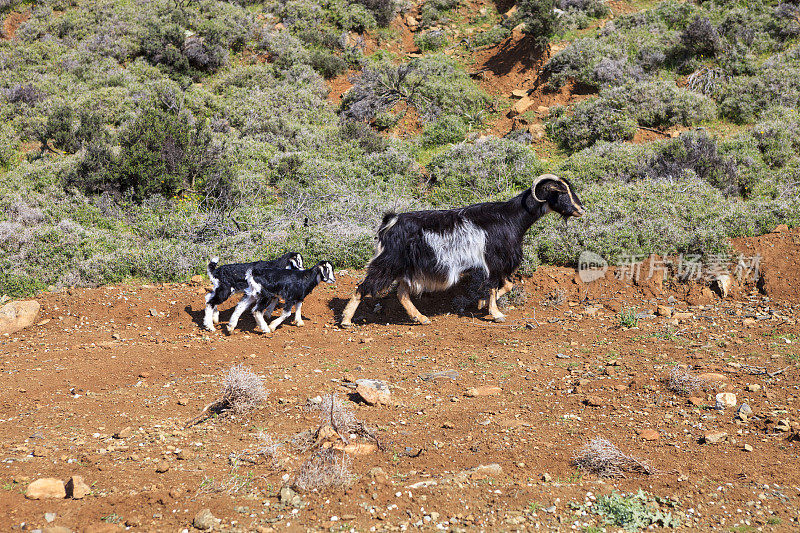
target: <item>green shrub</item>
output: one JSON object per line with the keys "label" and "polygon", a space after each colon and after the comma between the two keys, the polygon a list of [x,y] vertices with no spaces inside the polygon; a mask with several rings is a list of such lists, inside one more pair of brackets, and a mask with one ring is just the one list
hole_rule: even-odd
{"label": "green shrub", "polygon": [[554,9],[554,0],[520,0],[517,4],[518,12],[518,16],[525,25],[525,32],[531,35],[536,45],[540,47],[547,46],[551,37],[555,33],[557,26],[557,21]]}
{"label": "green shrub", "polygon": [[325,78],[330,79],[342,74],[346,71],[348,66],[346,61],[332,52],[325,50],[314,50],[310,56],[310,65]]}
{"label": "green shrub", "polygon": [[640,490],[635,494],[626,495],[614,492],[610,495],[605,495],[598,497],[596,505],[591,508],[597,513],[604,517],[607,524],[622,527],[629,531],[638,531],[653,525],[663,527],[677,527],[680,523],[673,517],[671,512],[662,510],[659,504],[662,500],[657,499]]}
{"label": "green shrub", "polygon": [[445,145],[462,141],[466,135],[467,131],[466,125],[460,117],[452,115],[446,115],[435,121],[424,128],[422,135],[424,145],[430,147]]}
{"label": "green shrub", "polygon": [[495,25],[491,29],[476,34],[470,41],[470,47],[477,48],[497,45],[511,35],[511,30],[501,25]]}
{"label": "green shrub", "polygon": [[575,151],[590,146],[598,140],[613,141],[632,139],[637,129],[636,119],[627,112],[607,106],[600,98],[583,101],[574,106],[571,114],[563,114],[547,123],[547,129],[550,136],[566,150]]}
{"label": "green shrub", "polygon": [[434,155],[428,167],[432,184],[429,199],[434,205],[449,207],[465,205],[490,200],[505,200],[521,192],[539,175],[544,172],[545,166],[528,146],[506,139],[489,138],[475,143],[460,143]]}
{"label": "green shrub", "polygon": [[431,30],[426,32],[416,34],[414,37],[414,42],[419,49],[424,52],[433,51],[437,51],[447,46],[448,44],[448,40],[444,32],[440,30]]}

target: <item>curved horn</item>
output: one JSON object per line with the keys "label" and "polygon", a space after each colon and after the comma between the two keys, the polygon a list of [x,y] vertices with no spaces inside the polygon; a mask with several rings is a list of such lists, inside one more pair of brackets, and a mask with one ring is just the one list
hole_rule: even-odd
{"label": "curved horn", "polygon": [[552,174],[544,174],[535,179],[531,187],[531,192],[534,199],[540,203],[544,203],[544,201],[537,197],[535,190],[539,183],[545,180],[549,180],[562,181],[559,177]]}

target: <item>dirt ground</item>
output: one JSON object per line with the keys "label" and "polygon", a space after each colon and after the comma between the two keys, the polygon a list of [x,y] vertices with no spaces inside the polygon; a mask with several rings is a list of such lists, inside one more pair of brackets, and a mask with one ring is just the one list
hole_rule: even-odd
{"label": "dirt ground", "polygon": [[[629,494],[641,490],[670,500],[669,509],[688,530],[789,531],[800,528],[800,467],[798,463],[799,310],[794,262],[800,234],[793,230],[735,242],[739,250],[771,250],[762,264],[762,283],[737,289],[736,298],[723,300],[703,287],[669,280],[634,284],[616,279],[612,270],[602,279],[585,285],[571,268],[545,267],[519,283],[505,324],[494,324],[477,312],[454,313],[453,293],[419,298],[419,308],[433,319],[431,326],[410,325],[393,295],[361,304],[354,329],[342,330],[335,323],[361,272],[339,273],[336,285],[320,285],[304,305],[305,327],[286,324],[269,336],[258,334],[248,316],[233,337],[201,330],[204,286],[190,283],[74,289],[40,295],[40,324],[0,339],[0,471],[2,531],[61,526],[77,531],[184,531],[202,508],[211,510],[220,531],[321,530],[576,530],[603,522],[587,503],[614,491]],[[370,448],[370,439],[355,437],[369,454],[352,456],[352,482],[345,487],[280,496],[280,487],[292,484],[306,456],[297,434],[320,427],[320,414],[305,407],[309,399],[334,393],[375,434],[382,449]],[[263,406],[243,415],[224,413],[188,428],[187,423],[219,394],[221,372],[240,362],[257,372],[270,392]],[[576,452],[594,437],[607,438],[624,452],[648,462],[656,472],[605,480],[572,464]],[[65,480],[80,474],[92,490],[84,499],[25,499],[28,483],[44,476]],[[665,380],[676,363],[696,374],[713,372],[719,380],[688,398],[671,390]],[[346,384],[360,378],[380,379],[391,387],[390,405],[366,405]],[[736,409],[714,410],[715,393],[729,391],[754,411],[746,422],[734,420]],[[284,444],[273,459],[255,455],[261,432]],[[619,314],[631,307],[642,314],[637,327],[621,327]],[[708,431],[728,433],[719,444],[700,443]],[[668,305],[684,315],[652,317],[658,305]],[[224,324],[237,298],[232,298],[220,313]]]}

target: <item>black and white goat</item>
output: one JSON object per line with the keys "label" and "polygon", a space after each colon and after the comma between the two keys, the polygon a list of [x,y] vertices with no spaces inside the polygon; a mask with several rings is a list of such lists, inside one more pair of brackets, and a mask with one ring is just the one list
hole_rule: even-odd
{"label": "black and white goat", "polygon": [[303,262],[301,254],[297,252],[291,252],[270,261],[259,261],[247,263],[237,263],[218,266],[219,258],[215,257],[210,259],[207,269],[209,277],[212,283],[212,291],[206,295],[206,303],[204,321],[204,327],[210,331],[215,331],[214,324],[219,322],[218,306],[223,303],[234,294],[245,291],[248,286],[245,276],[248,270],[253,270],[256,275],[263,271],[275,269],[290,269],[299,270],[303,269]]}
{"label": "black and white goat", "polygon": [[413,321],[427,325],[431,321],[416,309],[409,295],[444,290],[456,284],[464,274],[471,274],[485,294],[488,288],[488,310],[495,321],[501,322],[506,319],[497,306],[497,298],[513,288],[509,278],[521,264],[523,237],[533,223],[548,212],[556,212],[565,219],[582,216],[584,208],[568,181],[549,173],[537,178],[530,188],[506,202],[481,203],[458,209],[422,211],[397,214],[387,212],[378,231],[376,255],[367,266],[367,274],[344,309],[341,326],[349,327],[362,298],[369,295],[374,296],[398,281],[397,297]]}
{"label": "black and white goat", "polygon": [[[245,291],[245,295],[236,307],[228,324],[228,333],[232,334],[243,311],[250,309],[257,324],[264,333],[272,333],[291,314],[293,306],[295,310],[294,323],[298,326],[304,326],[301,313],[303,301],[320,282],[336,283],[332,264],[327,261],[322,261],[310,269],[304,270],[266,270],[258,272],[249,269],[246,274],[248,287]],[[264,315],[271,315],[280,297],[284,300],[284,306],[281,315],[268,324],[264,319]]]}

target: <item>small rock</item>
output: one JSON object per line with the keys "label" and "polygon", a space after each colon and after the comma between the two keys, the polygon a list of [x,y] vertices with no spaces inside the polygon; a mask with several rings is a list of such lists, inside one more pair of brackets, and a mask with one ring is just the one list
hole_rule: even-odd
{"label": "small rock", "polygon": [[190,277],[190,282],[194,284],[198,285],[203,283],[203,277],[200,275],[194,275]]}
{"label": "small rock", "polygon": [[45,513],[44,517],[46,521],[46,522],[51,523],[57,518],[57,515],[58,514],[50,512],[52,513]]}
{"label": "small rock", "polygon": [[27,488],[25,495],[26,498],[31,499],[61,498],[62,499],[66,497],[66,492],[64,484],[60,479],[52,478],[40,478],[30,484]]}
{"label": "small rock", "polygon": [[420,379],[427,381],[433,381],[441,379],[445,379],[458,380],[460,376],[457,370],[448,369],[448,370],[438,371],[420,375]]}
{"label": "small rock", "polygon": [[727,392],[723,392],[716,395],[716,409],[720,410],[724,410],[726,408],[731,408],[736,407],[737,403],[737,399],[734,393]]}
{"label": "small rock", "polygon": [[754,413],[748,403],[744,403],[737,409],[737,415],[740,419],[745,420]]}
{"label": "small rock", "polygon": [[706,401],[704,398],[700,397],[689,397],[688,401],[692,406],[699,407],[705,405]]}
{"label": "small rock", "polygon": [[169,492],[169,496],[174,499],[177,499],[181,497],[185,492],[183,488],[181,487],[173,487]]}
{"label": "small rock", "polygon": [[707,431],[703,437],[703,442],[707,444],[717,444],[722,442],[727,439],[728,433],[721,431]]}
{"label": "small rock", "polygon": [[747,386],[747,390],[750,392],[758,392],[762,389],[761,385],[757,384],[750,384]]}
{"label": "small rock", "polygon": [[535,101],[531,98],[527,96],[524,96],[513,105],[511,110],[508,113],[508,117],[512,118],[521,114],[525,113],[530,107],[534,105]]}
{"label": "small rock", "polygon": [[68,481],[66,485],[66,493],[69,498],[78,499],[84,498],[92,490],[84,481],[82,476],[72,476]]}
{"label": "small rock", "polygon": [[775,426],[775,430],[783,432],[787,432],[791,430],[791,427],[790,423],[788,419],[781,419]]}
{"label": "small rock", "polygon": [[279,494],[280,500],[283,504],[289,505],[296,508],[302,506],[303,502],[299,495],[293,490],[289,487],[282,487]]}
{"label": "small rock", "polygon": [[200,530],[208,530],[212,528],[222,521],[214,517],[214,516],[209,509],[205,508],[200,511],[195,515],[192,525],[196,528]]}
{"label": "small rock", "polygon": [[32,455],[35,457],[46,457],[47,455],[47,449],[42,446],[37,446],[33,448]]}
{"label": "small rock", "polygon": [[377,450],[377,445],[370,443],[352,443],[346,445],[343,449],[346,454],[357,456],[364,456],[373,453]]}
{"label": "small rock", "polygon": [[779,224],[781,225],[776,226],[772,232],[775,233],[779,233],[788,232],[789,230],[788,225],[784,224]]}
{"label": "small rock", "polygon": [[179,460],[190,460],[194,458],[195,457],[195,453],[190,450],[186,449],[182,449],[176,453],[176,458]]}
{"label": "small rock", "polygon": [[755,326],[756,322],[757,321],[753,318],[749,317],[743,320],[743,325],[746,327],[751,327]]}
{"label": "small rock", "polygon": [[680,321],[690,319],[694,317],[694,314],[690,312],[673,312],[672,317],[673,318]]}
{"label": "small rock", "polygon": [[491,385],[483,385],[485,386],[474,387],[469,389],[465,392],[465,396],[470,397],[478,397],[487,396],[498,395],[502,393],[502,389],[500,387]]}
{"label": "small rock", "polygon": [[37,301],[31,300],[25,301],[13,301],[0,307],[0,335],[14,333],[33,325],[36,321],[40,309],[40,305]]}
{"label": "small rock", "polygon": [[367,404],[372,405],[378,405],[382,404],[387,405],[391,404],[391,395],[389,389],[383,382],[376,380],[356,380],[357,386],[356,391]]}
{"label": "small rock", "polygon": [[542,474],[541,478],[543,482],[547,483],[552,482],[553,478],[552,477],[549,473],[546,472]]}
{"label": "small rock", "polygon": [[749,444],[744,444],[743,446],[743,450],[747,452],[751,452],[755,449]]}
{"label": "small rock", "polygon": [[656,314],[659,316],[667,317],[671,317],[673,313],[673,308],[668,306],[660,305],[658,305],[656,310]]}
{"label": "small rock", "polygon": [[72,533],[72,530],[67,527],[63,526],[49,526],[44,528],[43,527],[42,533]]}
{"label": "small rock", "polygon": [[128,426],[117,432],[113,435],[114,438],[119,439],[126,439],[132,436],[133,432],[133,429],[129,426]]}
{"label": "small rock", "polygon": [[698,378],[705,381],[717,383],[724,383],[727,379],[724,374],[718,373],[709,372],[707,373],[702,373],[698,375]]}
{"label": "small rock", "polygon": [[497,462],[485,465],[480,465],[476,467],[462,471],[453,478],[460,483],[468,479],[475,480],[479,480],[491,477],[495,478],[500,476],[504,473],[502,468]]}
{"label": "small rock", "polygon": [[597,396],[587,396],[583,401],[584,404],[591,407],[602,407],[605,403],[603,399]]}
{"label": "small rock", "polygon": [[385,485],[390,484],[389,478],[385,472],[381,467],[374,467],[367,472],[367,478],[379,485]]}
{"label": "small rock", "polygon": [[529,91],[526,89],[513,89],[511,93],[512,96],[518,98],[522,98],[528,95]]}
{"label": "small rock", "polygon": [[170,466],[168,462],[164,460],[160,460],[156,466],[156,472],[159,473],[166,473],[170,468]]}
{"label": "small rock", "polygon": [[660,435],[658,431],[653,429],[644,429],[639,432],[639,436],[643,439],[647,441],[655,441],[659,439]]}
{"label": "small rock", "polygon": [[189,399],[187,398],[181,398],[177,400],[178,405],[185,406],[189,404]]}

